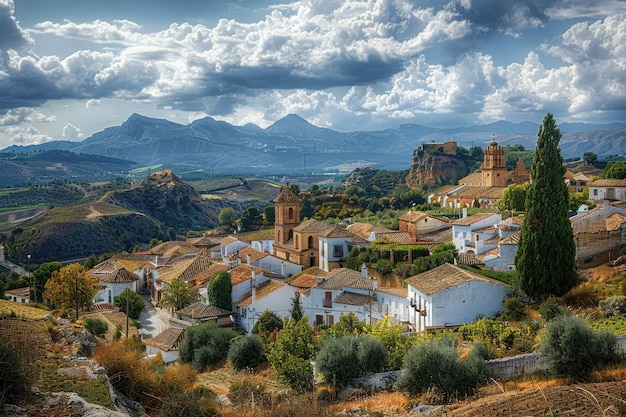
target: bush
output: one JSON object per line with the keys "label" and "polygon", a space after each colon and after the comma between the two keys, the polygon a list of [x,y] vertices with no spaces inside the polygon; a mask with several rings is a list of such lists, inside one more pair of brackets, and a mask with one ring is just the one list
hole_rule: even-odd
{"label": "bush", "polygon": [[230,329],[221,328],[214,322],[208,322],[192,326],[187,329],[179,348],[179,358],[184,363],[191,363],[197,370],[203,370],[208,366],[217,362],[225,358],[228,352],[230,341],[237,336],[236,332]]}
{"label": "bush", "polygon": [[461,360],[458,355],[454,338],[450,336],[442,339],[420,344],[410,349],[405,358],[403,372],[397,383],[397,388],[412,395],[418,395],[433,389],[435,393],[439,394],[445,404],[455,397],[460,398],[473,393],[480,385],[484,384],[488,377],[487,367],[482,356],[483,352],[478,350],[469,355],[468,360]]}
{"label": "bush", "polygon": [[609,317],[621,315],[626,313],[626,296],[612,296],[599,302],[600,309],[605,316]]}
{"label": "bush", "polygon": [[259,384],[249,378],[245,378],[240,381],[234,382],[229,387],[228,399],[239,409],[249,409],[254,410],[259,406],[264,408],[271,406],[271,397],[269,393],[267,393],[265,385]]}
{"label": "bush", "polygon": [[331,337],[327,338],[322,345],[316,360],[317,369],[323,375],[325,383],[340,387],[346,386],[350,379],[359,376],[361,372],[361,365],[357,359],[358,357],[358,338],[355,336],[344,336],[339,338]]}
{"label": "bush", "polygon": [[114,303],[122,312],[126,312],[127,300],[128,296],[128,306],[129,308],[128,315],[131,319],[138,320],[141,312],[145,306],[144,302],[141,296],[135,292],[127,289],[119,295],[114,298]]}
{"label": "bush", "polygon": [[541,351],[547,356],[552,368],[557,375],[570,377],[580,380],[586,380],[594,369],[617,362],[619,358],[617,351],[617,341],[615,336],[607,332],[594,333],[583,319],[575,316],[566,316],[557,318],[548,323],[546,330],[546,337],[541,344]]}
{"label": "bush", "polygon": [[503,301],[504,310],[502,316],[505,320],[514,321],[519,321],[523,319],[527,316],[527,310],[526,306],[518,297],[512,297],[507,299]]}
{"label": "bush", "polygon": [[273,312],[269,310],[265,310],[261,315],[254,325],[252,331],[255,334],[267,332],[272,332],[283,328],[283,320],[277,315]]}
{"label": "bush", "polygon": [[298,392],[311,391],[313,390],[313,367],[310,360],[303,359],[292,355],[287,355],[286,360],[285,359],[279,368],[279,380]]}
{"label": "bush", "polygon": [[383,342],[370,336],[365,335],[361,335],[358,339],[359,344],[358,347],[357,357],[359,365],[363,374],[382,372],[387,362],[387,351]]}
{"label": "bush", "polygon": [[92,335],[100,337],[106,333],[108,329],[107,323],[103,320],[89,317],[84,320],[85,327]]}
{"label": "bush", "polygon": [[563,303],[562,298],[556,297],[551,296],[541,304],[538,311],[543,320],[547,322],[561,315],[565,314],[568,311],[560,305]]}
{"label": "bush", "polygon": [[259,336],[255,335],[245,336],[237,338],[231,343],[227,356],[228,360],[233,368],[238,371],[249,368],[254,368],[260,364],[263,360],[263,346]]}

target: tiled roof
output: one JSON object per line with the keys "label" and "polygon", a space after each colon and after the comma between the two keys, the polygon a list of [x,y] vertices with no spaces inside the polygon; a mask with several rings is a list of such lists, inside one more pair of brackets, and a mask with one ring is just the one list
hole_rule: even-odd
{"label": "tiled roof", "polygon": [[193,280],[196,285],[199,285],[210,280],[215,277],[221,272],[228,270],[228,266],[225,264],[217,262],[208,267],[208,269],[202,271],[197,274],[193,277]]}
{"label": "tiled roof", "polygon": [[97,302],[99,303],[95,303],[92,305],[92,309],[97,312],[110,311],[118,311],[120,310],[118,306],[114,304],[106,302]]}
{"label": "tiled roof", "polygon": [[115,260],[112,258],[110,258],[96,265],[88,271],[88,275],[97,274],[109,274],[117,270],[117,266]]}
{"label": "tiled roof", "polygon": [[490,244],[495,244],[499,243],[500,239],[500,235],[497,231],[492,234],[491,234],[489,238],[485,239],[485,243]]}
{"label": "tiled roof", "polygon": [[264,269],[252,266],[246,264],[242,264],[237,266],[230,271],[231,279],[231,284],[234,286],[243,282],[247,280],[251,279],[253,271],[256,275],[262,275],[265,271]]}
{"label": "tiled roof", "polygon": [[400,222],[401,221],[405,221],[413,223],[417,222],[429,216],[427,214],[422,212],[409,210],[408,212],[399,217]]}
{"label": "tiled roof", "polygon": [[143,342],[144,344],[155,347],[164,351],[173,351],[178,350],[179,346],[183,339],[185,330],[184,328],[174,327],[170,327],[158,335],[150,339],[144,339]]}
{"label": "tiled roof", "polygon": [[475,273],[470,272],[451,264],[447,263],[438,267],[411,277],[404,280],[409,284],[421,292],[426,295],[431,295],[436,293],[462,284],[467,282],[476,280],[486,282],[496,285],[508,286],[506,284]]}
{"label": "tiled roof", "polygon": [[275,198],[274,202],[277,203],[300,203],[301,201],[300,199],[290,187],[287,183],[287,186],[283,187],[283,188],[279,195]]}
{"label": "tiled roof", "polygon": [[465,184],[470,185],[482,185],[482,172],[478,173],[472,173],[463,178],[461,178],[458,182],[459,185]]}
{"label": "tiled roof", "polygon": [[135,282],[141,278],[137,275],[128,271],[124,268],[121,268],[99,279],[103,282],[114,284],[128,283]]}
{"label": "tiled roof", "polygon": [[457,256],[457,260],[459,264],[472,266],[477,265],[483,264],[483,260],[477,257],[475,254],[471,253],[459,253]]}
{"label": "tiled roof", "polygon": [[[266,297],[272,293],[288,285],[289,284],[271,279],[260,284],[256,288],[256,301]],[[235,304],[239,306],[250,306],[252,303],[252,290],[248,290]]]}
{"label": "tiled roof", "polygon": [[404,232],[392,231],[394,232],[377,233],[375,234],[376,240],[386,240],[394,243],[408,245],[415,243],[411,236],[408,232]]}
{"label": "tiled roof", "polygon": [[264,251],[260,251],[251,247],[252,246],[249,246],[242,249],[238,252],[239,257],[243,260],[241,261],[247,263],[247,256],[250,255],[252,262],[255,262],[268,256],[270,255]]}
{"label": "tiled roof", "polygon": [[209,305],[205,303],[198,302],[176,312],[175,314],[182,316],[189,317],[193,319],[199,320],[203,320],[215,318],[222,316],[228,316],[233,313],[215,306]]}
{"label": "tiled roof", "polygon": [[340,304],[360,306],[366,305],[376,299],[374,295],[369,296],[367,295],[348,292],[343,291],[340,295],[335,298],[334,302]]}
{"label": "tiled roof", "polygon": [[594,187],[626,187],[626,179],[599,179],[590,183],[589,186]]}
{"label": "tiled roof", "polygon": [[342,227],[336,226],[330,229],[326,230],[321,233],[320,232],[320,236],[328,238],[349,238],[355,236],[353,233]]}
{"label": "tiled roof", "polygon": [[377,232],[375,233],[384,232],[391,232],[392,230],[386,228],[381,226],[376,226],[366,223],[358,222],[347,226],[347,230],[365,239],[369,238],[372,232]]}
{"label": "tiled roof", "polygon": [[379,287],[375,290],[379,293],[384,293],[394,295],[399,297],[406,298],[408,297],[408,287]]}
{"label": "tiled roof", "polygon": [[5,294],[14,296],[22,298],[29,298],[30,288],[28,287],[20,287],[22,288],[17,288],[9,290],[5,290]]}
{"label": "tiled roof", "polygon": [[478,214],[455,220],[451,223],[454,225],[471,225],[488,218],[497,215],[494,213],[478,213]]}
{"label": "tiled roof", "polygon": [[498,199],[502,199],[502,193],[505,187],[472,186],[468,185],[448,194],[450,197],[464,199],[472,200],[477,198]]}
{"label": "tiled roof", "polygon": [[339,268],[331,270],[327,276],[325,281],[320,284],[316,287],[322,289],[337,290],[345,288],[355,288],[369,290],[373,290],[374,281],[372,279],[363,277],[360,272],[346,268]]}
{"label": "tiled roof", "polygon": [[151,251],[154,254],[165,255],[184,254],[195,253],[199,250],[194,246],[186,241],[168,241],[163,243],[152,248]]}
{"label": "tiled roof", "polygon": [[203,237],[195,238],[191,238],[186,241],[196,247],[210,247],[219,245],[221,243],[213,236],[201,236]]}
{"label": "tiled roof", "polygon": [[295,233],[296,232],[319,233],[327,231],[335,227],[335,226],[329,224],[315,219],[311,219],[301,223],[301,224],[297,226],[293,229]]}
{"label": "tiled roof", "polygon": [[302,274],[294,280],[290,282],[290,285],[294,286],[294,287],[307,289],[312,288],[317,286],[318,282],[318,276],[314,275],[306,274]]}
{"label": "tiled roof", "polygon": [[520,231],[506,237],[499,241],[500,246],[501,245],[519,245],[519,244],[521,233]]}
{"label": "tiled roof", "polygon": [[606,222],[606,228],[609,232],[611,230],[615,230],[619,229],[622,223],[626,222],[626,215],[619,213],[615,213],[607,217]]}

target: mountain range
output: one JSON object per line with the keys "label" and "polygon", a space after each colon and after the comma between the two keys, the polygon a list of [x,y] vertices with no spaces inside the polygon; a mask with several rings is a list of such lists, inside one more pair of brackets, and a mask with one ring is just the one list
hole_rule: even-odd
{"label": "mountain range", "polygon": [[[518,123],[500,122],[463,128],[435,128],[414,124],[403,124],[394,130],[341,132],[315,126],[299,116],[291,114],[264,129],[252,124],[238,126],[206,117],[185,125],[162,119],[150,118],[134,113],[122,125],[109,127],[79,142],[65,141],[52,141],[36,145],[7,147],[0,152],[14,154],[54,151],[67,151],[77,154],[90,154],[127,161],[137,167],[157,165],[179,171],[184,169],[203,170],[207,172],[248,174],[350,170],[356,167],[366,166],[390,170],[405,170],[409,168],[413,152],[421,143],[455,141],[461,146],[484,146],[495,140],[502,145],[520,144],[529,149],[534,149],[539,125],[531,122]],[[595,152],[599,158],[626,154],[626,123],[600,125],[564,123],[558,126],[563,134],[560,145],[563,158],[582,157],[585,152]]]}

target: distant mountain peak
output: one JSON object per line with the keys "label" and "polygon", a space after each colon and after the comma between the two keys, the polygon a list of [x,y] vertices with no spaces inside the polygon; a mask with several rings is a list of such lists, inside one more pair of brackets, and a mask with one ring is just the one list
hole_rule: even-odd
{"label": "distant mountain peak", "polygon": [[300,116],[296,114],[288,114],[288,115],[277,121],[265,130],[272,133],[290,132],[314,129],[317,130],[321,128],[315,126]]}

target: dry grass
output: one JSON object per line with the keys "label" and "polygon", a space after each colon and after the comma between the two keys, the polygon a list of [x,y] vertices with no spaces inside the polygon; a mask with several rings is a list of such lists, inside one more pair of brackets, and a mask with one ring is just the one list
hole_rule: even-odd
{"label": "dry grass", "polygon": [[0,299],[0,316],[13,316],[12,312],[15,313],[15,317],[35,320],[43,318],[46,314],[47,315],[51,313],[47,310],[30,306],[26,304]]}

